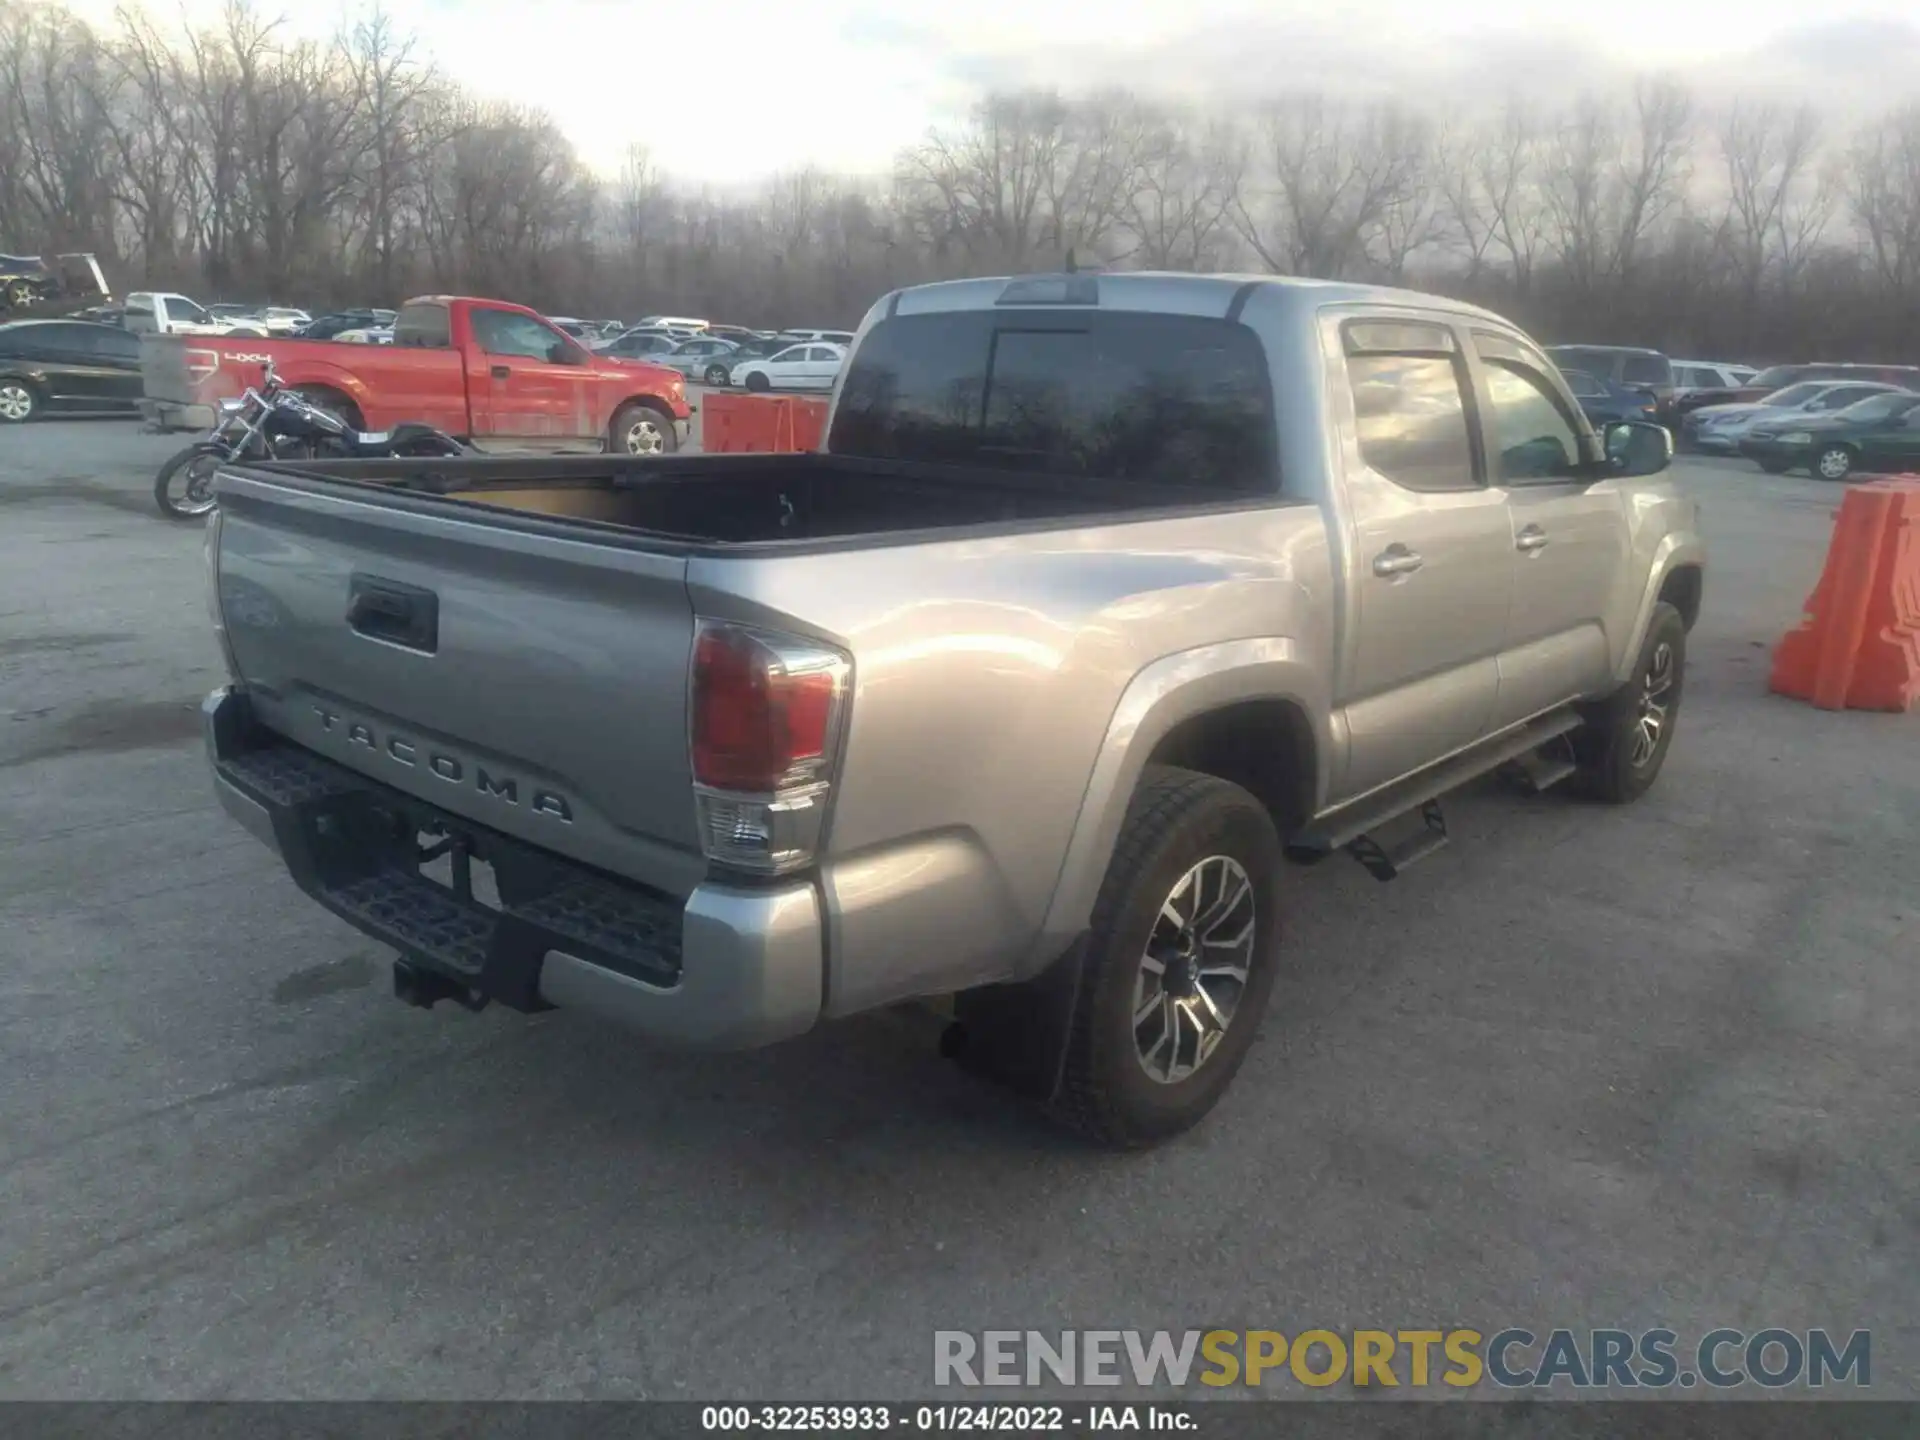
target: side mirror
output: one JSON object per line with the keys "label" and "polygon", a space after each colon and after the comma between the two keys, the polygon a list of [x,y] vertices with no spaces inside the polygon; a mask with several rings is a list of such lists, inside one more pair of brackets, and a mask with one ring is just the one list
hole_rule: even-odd
{"label": "side mirror", "polygon": [[1670,466],[1673,455],[1673,437],[1664,427],[1646,422],[1629,421],[1609,424],[1604,433],[1605,452],[1611,474],[1624,477],[1645,476],[1661,473]]}

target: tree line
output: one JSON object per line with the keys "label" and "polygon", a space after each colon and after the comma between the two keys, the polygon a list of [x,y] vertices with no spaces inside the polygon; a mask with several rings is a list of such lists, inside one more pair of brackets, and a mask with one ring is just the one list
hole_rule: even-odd
{"label": "tree line", "polygon": [[443,74],[378,10],[325,43],[297,38],[250,0],[231,0],[215,27],[177,34],[132,8],[99,29],[52,3],[0,10],[0,250],[95,250],[120,288],[179,288],[206,300],[386,304],[429,289],[483,293],[572,314],[698,313],[750,324],[850,324],[886,289],[926,279],[1079,265],[1256,271],[1410,284],[1480,301],[1554,340],[1648,344],[1714,358],[1920,360],[1920,103],[1853,130],[1813,109],[1757,99],[1707,107],[1672,79],[1649,77],[1551,109],[1517,100],[1471,115],[1300,92],[1226,116],[1115,91],[1078,96],[1032,91],[986,95],[966,120],[903,150],[890,176],[785,173],[743,198],[669,180],[638,146],[615,176],[595,175],[548,116],[474,95]]}

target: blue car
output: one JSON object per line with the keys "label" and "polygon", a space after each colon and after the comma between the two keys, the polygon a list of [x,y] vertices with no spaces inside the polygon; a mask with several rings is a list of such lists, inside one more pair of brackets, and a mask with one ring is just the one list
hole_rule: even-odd
{"label": "blue car", "polygon": [[1657,422],[1660,402],[1653,391],[1604,380],[1585,371],[1563,370],[1563,375],[1575,399],[1592,425],[1597,429],[1609,423],[1628,421]]}

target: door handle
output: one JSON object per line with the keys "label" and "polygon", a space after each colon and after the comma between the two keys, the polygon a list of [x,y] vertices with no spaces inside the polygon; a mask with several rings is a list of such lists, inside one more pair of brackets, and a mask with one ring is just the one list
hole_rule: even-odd
{"label": "door handle", "polygon": [[1419,569],[1424,563],[1423,557],[1397,543],[1390,546],[1372,561],[1372,570],[1375,575],[1384,578],[1391,578],[1409,574]]}
{"label": "door handle", "polygon": [[491,378],[498,380],[507,380],[510,376],[511,372],[509,367],[505,365],[493,365],[491,369]]}
{"label": "door handle", "polygon": [[1535,525],[1530,524],[1521,530],[1515,540],[1515,545],[1518,550],[1529,553],[1536,552],[1545,547],[1550,541],[1545,532]]}

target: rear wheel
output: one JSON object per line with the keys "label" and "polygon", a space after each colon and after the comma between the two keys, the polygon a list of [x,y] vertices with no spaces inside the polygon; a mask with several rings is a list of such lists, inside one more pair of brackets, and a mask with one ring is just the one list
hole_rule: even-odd
{"label": "rear wheel", "polygon": [[1057,1118],[1104,1145],[1129,1149],[1169,1138],[1200,1122],[1221,1097],[1250,1048],[1275,981],[1279,932],[1277,900],[1281,850],[1275,827],[1262,805],[1242,788],[1205,774],[1157,766],[1146,775],[1132,803],[1093,913],[1060,1091],[1051,1105]]}
{"label": "rear wheel", "polygon": [[673,420],[665,412],[642,402],[630,402],[617,412],[610,426],[610,448],[614,453],[638,456],[671,454],[677,449],[677,438]]}
{"label": "rear wheel", "polygon": [[40,401],[36,389],[25,380],[9,378],[0,381],[0,423],[23,423],[32,418],[39,408]]}
{"label": "rear wheel", "polygon": [[34,296],[33,286],[27,280],[15,280],[6,287],[4,294],[8,308],[23,308],[32,303]]}
{"label": "rear wheel", "polygon": [[752,392],[761,393],[770,390],[771,386],[769,377],[762,372],[754,371],[747,375],[745,381],[745,388]]}
{"label": "rear wheel", "polygon": [[224,453],[219,449],[197,444],[173,456],[159,471],[155,485],[155,499],[163,515],[175,520],[189,520],[205,516],[216,506],[213,479]]}
{"label": "rear wheel", "polygon": [[723,365],[713,365],[708,368],[705,374],[706,385],[716,388],[723,388],[729,383],[729,371]]}
{"label": "rear wheel", "polygon": [[1855,457],[1850,447],[1835,444],[1824,447],[1815,457],[1813,472],[1819,478],[1832,482],[1845,481],[1855,465]]}

